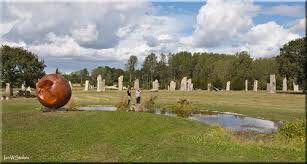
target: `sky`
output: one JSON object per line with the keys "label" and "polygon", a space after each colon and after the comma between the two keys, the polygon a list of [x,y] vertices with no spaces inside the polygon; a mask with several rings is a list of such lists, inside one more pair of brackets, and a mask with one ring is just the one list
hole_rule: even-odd
{"label": "sky", "polygon": [[62,72],[67,73],[85,68],[90,70],[98,66],[108,66],[120,68],[124,68],[129,56],[134,55],[138,57],[138,67],[140,67],[145,57],[152,52],[157,54],[166,53],[174,53],[182,51],[199,52],[211,52],[233,54],[242,51],[248,51],[253,58],[278,56],[280,47],[289,41],[305,36],[305,6],[304,1],[288,1],[284,0],[276,1],[259,0],[255,1],[245,0],[208,0],[204,1],[196,0],[189,1],[179,0],[166,1],[160,0],[149,1],[141,0],[121,1],[117,0],[109,1],[56,1],[0,1],[0,39],[1,45],[6,45],[22,47],[35,53],[46,62],[46,73],[54,73],[57,67]]}

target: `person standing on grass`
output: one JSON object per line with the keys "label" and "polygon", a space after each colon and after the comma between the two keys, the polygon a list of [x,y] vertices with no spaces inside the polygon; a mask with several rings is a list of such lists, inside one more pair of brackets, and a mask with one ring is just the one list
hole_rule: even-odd
{"label": "person standing on grass", "polygon": [[137,89],[135,94],[136,98],[136,104],[140,104],[141,98],[141,93],[140,89]]}
{"label": "person standing on grass", "polygon": [[130,86],[127,91],[128,99],[128,105],[130,105],[131,99],[131,93]]}

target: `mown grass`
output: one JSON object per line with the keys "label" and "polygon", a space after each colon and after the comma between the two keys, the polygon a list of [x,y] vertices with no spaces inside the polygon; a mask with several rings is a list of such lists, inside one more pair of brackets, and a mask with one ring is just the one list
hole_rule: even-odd
{"label": "mown grass", "polygon": [[[40,105],[35,98],[18,98],[2,102],[2,155],[22,155],[30,157],[30,161],[157,161],[263,161],[305,161],[305,140],[286,140],[277,134],[267,135],[256,135],[260,140],[250,140],[241,135],[237,136],[218,127],[208,125],[191,120],[147,113],[94,111],[66,112],[50,112],[44,113],[39,111]],[[279,120],[304,119],[304,96],[291,94],[277,94],[234,92],[221,93],[213,92],[174,92],[160,91],[156,93],[143,91],[143,100],[157,94],[157,103],[162,107],[169,108],[176,103],[179,98],[188,98],[196,109],[220,110]],[[126,92],[110,91],[98,93],[94,91],[86,92],[79,90],[73,90],[73,98],[77,106],[92,105],[116,105]]]}

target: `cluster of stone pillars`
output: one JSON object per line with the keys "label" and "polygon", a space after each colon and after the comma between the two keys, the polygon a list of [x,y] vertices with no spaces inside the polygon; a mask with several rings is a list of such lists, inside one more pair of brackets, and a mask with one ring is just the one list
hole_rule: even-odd
{"label": "cluster of stone pillars", "polygon": [[[194,90],[192,81],[191,77],[189,80],[187,77],[183,77],[181,81],[180,90],[183,91],[192,91]],[[270,93],[276,93],[276,79],[275,74],[271,74],[270,77],[270,81],[267,85],[267,91]],[[100,74],[97,78],[97,90],[98,92],[105,91],[105,80],[103,80]],[[175,91],[176,89],[176,82],[172,80],[168,86],[168,90],[171,91]],[[123,75],[121,75],[118,79],[118,90],[123,90]],[[159,82],[156,78],[156,80],[152,82],[152,90],[159,90]],[[282,91],[288,91],[287,86],[287,78],[284,78],[283,81]],[[254,80],[253,85],[253,91],[258,91],[258,80]],[[299,89],[299,85],[293,82],[293,91],[298,93]],[[134,89],[139,89],[139,79],[134,80]],[[85,91],[88,91],[90,87],[89,80],[85,80]],[[227,80],[226,87],[226,91],[230,91],[231,89],[231,82]],[[248,80],[245,80],[245,91],[248,91]],[[208,91],[212,90],[212,84],[208,83],[207,89]],[[6,90],[8,90],[9,84],[10,83],[6,83],[8,84]]]}
{"label": "cluster of stone pillars", "polygon": [[[270,93],[276,93],[276,79],[275,74],[271,74],[270,77],[270,81],[271,82],[267,83],[267,91]],[[282,91],[288,91],[287,86],[287,78],[284,78],[283,81]],[[253,89],[253,91],[257,91],[258,89],[258,80],[254,80]],[[298,92],[299,90],[299,85],[294,83],[293,81],[293,90],[294,92]],[[231,84],[229,80],[226,84],[226,91],[229,91],[230,89],[230,84]],[[245,80],[245,91],[248,91],[248,80]],[[209,82],[208,87],[209,89],[209,84],[211,88],[211,84]]]}
{"label": "cluster of stone pillars", "polygon": [[[105,91],[105,80],[104,78],[103,80],[101,75],[98,75],[97,78],[97,92]],[[91,86],[89,80],[86,80],[85,82],[84,91],[89,91],[90,88],[93,88],[92,84]],[[69,82],[69,83],[72,89],[72,87],[71,82]]]}
{"label": "cluster of stone pillars", "polygon": [[183,79],[181,81],[180,90],[183,91],[190,91],[194,90],[192,81],[191,77],[190,79],[187,79],[187,77],[183,77]]}

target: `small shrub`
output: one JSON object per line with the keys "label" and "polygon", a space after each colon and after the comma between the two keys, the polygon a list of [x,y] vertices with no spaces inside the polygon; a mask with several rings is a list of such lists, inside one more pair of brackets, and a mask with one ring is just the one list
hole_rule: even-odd
{"label": "small shrub", "polygon": [[156,106],[155,102],[157,98],[156,94],[155,96],[151,96],[150,99],[145,101],[144,106],[147,110],[147,112],[154,113],[155,111]]}
{"label": "small shrub", "polygon": [[191,116],[192,112],[192,107],[191,102],[186,99],[180,99],[177,103],[177,104],[175,108],[175,112],[177,115],[178,116],[183,117],[187,117]]}
{"label": "small shrub", "polygon": [[305,139],[305,130],[306,122],[302,120],[296,120],[292,122],[287,122],[282,125],[279,129],[278,133],[283,136],[289,139],[298,138]]}
{"label": "small shrub", "polygon": [[118,111],[125,111],[129,109],[129,106],[127,97],[122,97],[120,102],[116,105]]}

